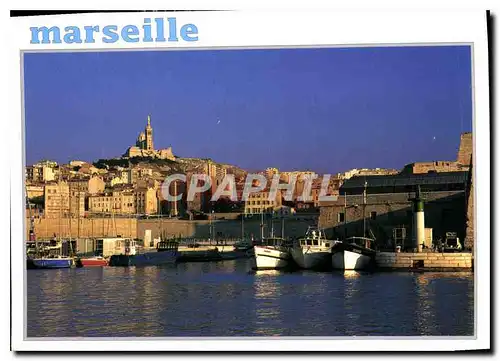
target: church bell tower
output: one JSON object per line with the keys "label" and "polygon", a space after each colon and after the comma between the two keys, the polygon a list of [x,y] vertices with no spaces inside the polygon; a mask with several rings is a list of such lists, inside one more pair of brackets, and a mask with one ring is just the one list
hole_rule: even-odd
{"label": "church bell tower", "polygon": [[149,115],[148,114],[147,125],[145,129],[146,150],[154,150],[153,141],[153,130],[151,126],[151,120]]}

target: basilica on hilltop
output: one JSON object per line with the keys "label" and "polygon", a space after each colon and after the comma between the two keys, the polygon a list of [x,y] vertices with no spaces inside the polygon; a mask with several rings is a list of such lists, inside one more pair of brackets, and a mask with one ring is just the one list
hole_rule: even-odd
{"label": "basilica on hilltop", "polygon": [[175,160],[175,156],[173,155],[172,148],[170,147],[163,149],[155,150],[153,140],[153,129],[151,125],[151,119],[148,115],[147,124],[143,132],[140,133],[138,137],[134,146],[129,147],[122,157],[124,158],[143,157],[155,158],[160,159],[164,159]]}

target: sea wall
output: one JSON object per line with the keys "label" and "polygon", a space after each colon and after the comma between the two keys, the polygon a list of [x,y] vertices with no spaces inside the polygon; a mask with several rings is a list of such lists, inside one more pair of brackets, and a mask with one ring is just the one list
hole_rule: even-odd
{"label": "sea wall", "polygon": [[[115,218],[87,218],[75,219],[65,218],[61,219],[47,218],[36,218],[34,222],[35,234],[40,239],[46,239],[56,237],[87,238],[114,237],[118,236],[144,239],[145,231],[150,229],[152,238],[158,237],[162,233],[168,237],[197,238],[209,238],[213,234],[220,238],[241,238],[243,228],[246,237],[254,236],[254,238],[260,237],[261,231],[260,219],[245,220],[242,227],[242,220],[226,220],[218,219],[213,221],[207,220],[188,220],[166,219],[161,220],[157,219]],[[310,218],[285,219],[285,237],[296,237],[304,235],[308,226],[314,225],[314,219]],[[269,220],[264,221],[264,234],[268,236],[273,228],[276,236],[281,236],[281,221],[277,219],[272,222]],[[26,220],[26,240],[29,236],[29,220]]]}
{"label": "sea wall", "polygon": [[473,269],[473,255],[470,253],[439,253],[435,252],[415,253],[405,253],[383,252],[376,253],[376,264],[378,268],[383,269],[456,269]]}

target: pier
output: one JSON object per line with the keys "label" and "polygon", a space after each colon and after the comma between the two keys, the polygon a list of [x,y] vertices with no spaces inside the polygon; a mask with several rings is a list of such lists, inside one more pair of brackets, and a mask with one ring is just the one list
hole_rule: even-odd
{"label": "pier", "polygon": [[412,253],[378,252],[375,258],[377,269],[382,270],[410,270],[433,271],[445,271],[468,270],[472,270],[474,261],[472,253],[444,253],[434,252]]}

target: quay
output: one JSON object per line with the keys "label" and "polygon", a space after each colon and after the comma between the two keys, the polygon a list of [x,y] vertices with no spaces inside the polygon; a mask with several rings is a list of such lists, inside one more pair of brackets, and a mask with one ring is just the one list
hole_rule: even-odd
{"label": "quay", "polygon": [[473,270],[474,263],[473,254],[464,252],[458,253],[444,253],[434,252],[412,253],[380,252],[376,252],[375,261],[377,270],[384,271],[418,270],[421,271],[450,271]]}

